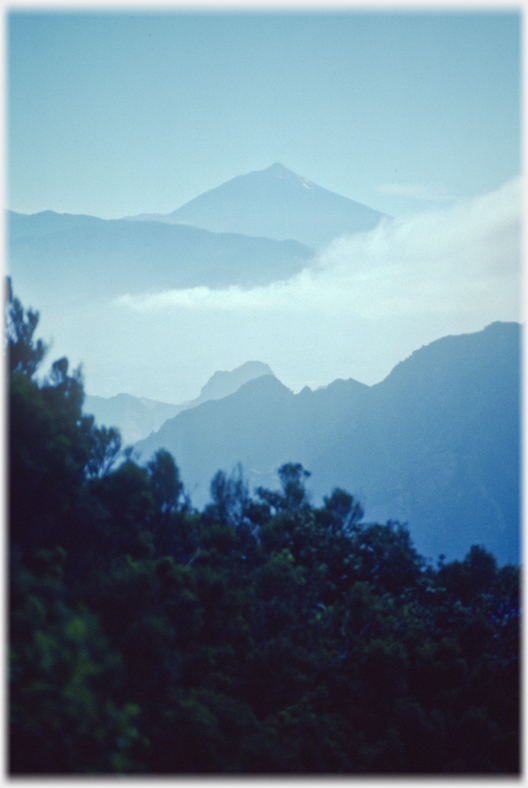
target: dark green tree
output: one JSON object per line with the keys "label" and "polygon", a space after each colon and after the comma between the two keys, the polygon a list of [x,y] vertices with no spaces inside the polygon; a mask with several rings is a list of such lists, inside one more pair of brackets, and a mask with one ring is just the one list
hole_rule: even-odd
{"label": "dark green tree", "polygon": [[5,284],[5,322],[4,353],[7,357],[9,372],[20,372],[30,377],[34,375],[46,352],[47,347],[41,339],[34,341],[34,334],[38,325],[39,313],[30,309],[25,310],[18,299],[13,294],[11,279],[7,278]]}

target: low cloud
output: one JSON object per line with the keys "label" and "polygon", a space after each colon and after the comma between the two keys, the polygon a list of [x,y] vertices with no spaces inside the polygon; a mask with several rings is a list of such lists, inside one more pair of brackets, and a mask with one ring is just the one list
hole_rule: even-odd
{"label": "low cloud", "polygon": [[199,287],[136,297],[125,296],[118,300],[121,306],[137,312],[184,310],[225,313],[252,313],[263,317],[272,313],[286,313],[293,320],[296,313],[335,317],[351,311],[356,317],[372,320],[401,316],[473,315],[485,322],[520,319],[520,258],[521,182],[517,177],[494,192],[441,209],[434,209],[400,219],[387,220],[371,232],[340,238],[320,254],[314,265],[288,280],[246,290],[234,286],[221,290]]}

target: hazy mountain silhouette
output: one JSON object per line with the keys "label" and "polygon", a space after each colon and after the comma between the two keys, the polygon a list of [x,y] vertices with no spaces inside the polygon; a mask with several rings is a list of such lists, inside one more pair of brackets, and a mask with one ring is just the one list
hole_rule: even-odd
{"label": "hazy mountain silhouette", "polygon": [[258,361],[249,361],[231,371],[216,371],[202,388],[198,397],[192,400],[177,404],[166,403],[146,398],[141,398],[123,393],[109,398],[86,394],[83,407],[85,413],[94,415],[97,424],[118,427],[121,433],[124,445],[137,442],[157,430],[168,420],[184,410],[195,407],[209,400],[216,400],[234,393],[247,381],[265,375],[274,375],[268,365]]}
{"label": "hazy mountain silhouette", "polygon": [[353,380],[337,381],[315,392],[306,387],[297,396],[270,374],[244,384],[237,392],[220,400],[204,403],[167,421],[159,431],[136,445],[145,461],[161,446],[173,453],[195,506],[208,500],[209,482],[218,468],[229,472],[240,461],[251,484],[273,485],[276,469],[285,462],[300,461],[312,474],[309,487],[316,499],[338,485],[355,494],[364,505],[367,520],[399,519],[408,523],[419,552],[434,558],[443,553],[449,558],[463,557],[473,543],[482,544],[502,561],[519,561],[520,387],[520,326],[515,323],[494,323],[479,333],[446,337],[421,348],[399,364],[381,383],[368,387]]}
{"label": "hazy mountain silhouette", "polygon": [[241,386],[250,380],[266,375],[273,375],[271,368],[266,364],[259,361],[249,361],[231,371],[216,371],[213,375],[202,388],[199,396],[193,401],[192,405],[197,405],[209,400],[213,400],[220,399],[233,393],[238,390]]}
{"label": "hazy mountain silhouette", "polygon": [[149,399],[136,397],[125,392],[111,397],[102,397],[94,395],[85,395],[83,410],[86,414],[94,415],[97,425],[119,427],[124,445],[137,442],[159,428],[167,420],[181,412],[181,406]]}
{"label": "hazy mountain silhouette", "polygon": [[7,246],[8,268],[19,292],[38,303],[43,309],[47,304],[76,299],[84,303],[90,298],[131,294],[197,286],[224,287],[234,283],[243,286],[264,285],[276,280],[286,279],[304,268],[313,257],[313,251],[297,242],[216,233],[190,226],[138,221],[110,220],[56,213],[49,211],[32,215],[24,215],[7,211]]}
{"label": "hazy mountain silhouette", "polygon": [[380,212],[323,188],[296,174],[278,162],[268,168],[236,177],[217,187],[205,192],[169,214],[143,214],[130,218],[171,223],[183,223],[217,232],[239,233],[252,236],[262,236],[280,240],[294,239],[310,247],[323,247],[337,236],[373,229],[385,215]]}
{"label": "hazy mountain silhouette", "polygon": [[167,215],[147,214],[116,220],[104,220],[93,216],[62,214],[51,211],[28,215],[7,211],[7,268],[23,298],[47,309],[59,304],[81,306],[96,298],[204,286],[215,288],[236,285],[250,287],[287,279],[309,265],[314,256],[314,248],[323,246],[339,235],[373,229],[383,217],[381,213],[316,185],[278,163],[269,168],[237,177],[199,196]]}
{"label": "hazy mountain silhouette", "polygon": [[76,215],[59,213],[49,210],[33,214],[23,214],[8,210],[7,215],[8,238],[12,241],[26,237],[37,237],[46,235],[53,232],[77,229],[99,228],[105,220],[87,215]]}

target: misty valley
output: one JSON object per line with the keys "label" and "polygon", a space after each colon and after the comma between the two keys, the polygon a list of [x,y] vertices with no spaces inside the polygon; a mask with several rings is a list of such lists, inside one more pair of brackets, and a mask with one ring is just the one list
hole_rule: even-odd
{"label": "misty valley", "polygon": [[[143,316],[151,304],[211,309],[208,299],[273,295],[293,281],[309,284],[323,267],[322,251],[350,237],[365,245],[393,226],[390,217],[311,183],[279,164],[236,178],[166,214],[143,214],[112,220],[47,211],[29,215],[8,212],[5,350],[8,396],[9,640],[9,772],[16,776],[117,775],[517,775],[520,770],[520,610],[521,324],[497,319],[476,330],[446,332],[405,352],[377,382],[367,384],[347,375],[324,385],[289,387],[270,358],[252,356],[206,376],[197,397],[133,395],[109,360],[111,396],[89,365],[77,367],[41,334],[41,324],[85,333],[81,320],[97,308],[117,327],[124,303],[137,323],[138,350],[159,372],[178,375],[177,363],[158,347],[170,332],[164,311],[151,319],[160,333],[145,334]],[[347,355],[361,354],[359,338],[351,336]],[[102,384],[85,391],[85,376]],[[114,333],[104,338],[111,353]],[[185,332],[172,341],[185,345]]]}

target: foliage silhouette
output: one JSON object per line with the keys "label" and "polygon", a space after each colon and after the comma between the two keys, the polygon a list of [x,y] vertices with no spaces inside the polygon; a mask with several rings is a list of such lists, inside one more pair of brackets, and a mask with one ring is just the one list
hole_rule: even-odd
{"label": "foliage silhouette", "polygon": [[174,458],[162,450],[142,468],[121,447],[118,431],[95,427],[93,419],[82,414],[83,389],[80,371],[69,374],[67,359],[59,359],[41,384],[34,379],[45,345],[35,341],[36,313],[26,312],[8,289],[6,352],[9,357],[9,538],[10,587],[9,772],[14,775],[123,774],[519,774],[519,568],[502,566],[482,547],[474,545],[464,560],[430,566],[416,551],[406,527],[396,522],[365,524],[360,504],[344,490],[334,489],[319,508],[310,504],[304,484],[309,473],[299,464],[289,463],[278,470],[281,491],[261,489],[251,496],[239,466],[230,477],[220,470],[211,483],[211,503],[201,512],[194,510],[184,490]]}

